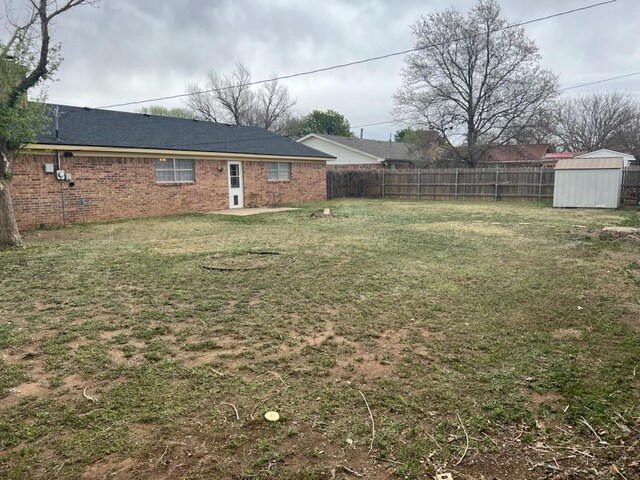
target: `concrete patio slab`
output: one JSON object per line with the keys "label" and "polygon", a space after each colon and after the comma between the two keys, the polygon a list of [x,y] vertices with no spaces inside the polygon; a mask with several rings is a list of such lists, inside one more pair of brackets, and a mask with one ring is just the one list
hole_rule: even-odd
{"label": "concrete patio slab", "polygon": [[260,214],[265,213],[274,213],[299,210],[298,208],[284,207],[278,208],[246,208],[228,209],[219,211],[207,212],[209,214],[227,215],[236,216],[244,216]]}

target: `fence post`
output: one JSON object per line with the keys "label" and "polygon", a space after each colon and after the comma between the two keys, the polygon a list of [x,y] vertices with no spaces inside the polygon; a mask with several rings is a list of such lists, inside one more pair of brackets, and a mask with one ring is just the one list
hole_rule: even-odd
{"label": "fence post", "polygon": [[495,188],[495,201],[499,200],[498,199],[499,181],[499,167],[496,167],[496,171]]}
{"label": "fence post", "polygon": [[383,198],[384,200],[385,194],[385,168],[383,165],[382,170],[381,189],[381,198]]}
{"label": "fence post", "polygon": [[418,183],[417,196],[418,200],[421,200],[421,196],[422,178],[422,170],[420,167],[418,170]]}
{"label": "fence post", "polygon": [[459,174],[459,168],[456,168],[455,171],[455,200],[459,199],[458,198],[458,194]]}
{"label": "fence post", "polygon": [[543,168],[541,165],[540,169],[539,182],[538,201],[541,201],[542,195],[543,176]]}
{"label": "fence post", "polygon": [[335,178],[333,177],[333,173],[330,169],[329,173],[329,177],[331,180],[331,199],[332,199],[336,198],[334,193],[333,192],[333,185],[335,181]]}

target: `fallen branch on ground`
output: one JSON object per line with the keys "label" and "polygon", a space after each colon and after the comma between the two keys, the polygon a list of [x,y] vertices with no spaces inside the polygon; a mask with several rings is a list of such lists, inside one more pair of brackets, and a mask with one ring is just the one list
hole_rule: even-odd
{"label": "fallen branch on ground", "polygon": [[97,402],[97,399],[91,396],[86,393],[88,388],[89,387],[85,387],[83,391],[83,396],[88,400],[93,402]]}
{"label": "fallen branch on ground", "polygon": [[372,433],[369,451],[368,452],[369,454],[373,450],[373,446],[375,438],[375,424],[371,409],[370,408],[369,404],[365,396],[362,391],[358,390],[358,391],[362,397],[365,403],[370,417],[372,429]]}
{"label": "fallen branch on ground", "polygon": [[614,474],[618,474],[623,480],[627,480],[627,479],[620,471],[615,464],[612,464],[610,467],[610,473]]}
{"label": "fallen branch on ground", "polygon": [[274,371],[268,371],[258,376],[257,378],[259,378],[265,375],[270,374],[280,380],[285,389],[288,389],[288,386],[284,381],[281,375]]}
{"label": "fallen branch on ground", "polygon": [[379,461],[384,462],[390,463],[398,465],[405,465],[404,463],[394,460],[381,457],[373,456],[371,457]]}
{"label": "fallen branch on ground", "polygon": [[337,467],[341,468],[347,472],[354,475],[358,477],[364,477],[364,475],[354,470],[342,465],[337,465]]}
{"label": "fallen branch on ground", "polygon": [[208,270],[229,272],[236,271],[243,271],[258,270],[267,268],[267,266],[245,267],[225,267],[219,266],[201,265],[201,268]]}
{"label": "fallen branch on ground", "polygon": [[462,427],[465,435],[466,440],[466,444],[465,449],[461,457],[458,461],[454,466],[459,466],[465,457],[468,451],[469,445],[469,437],[463,422],[459,414],[457,413],[456,413],[458,420]]}
{"label": "fallen branch on ground", "polygon": [[581,417],[581,422],[588,427],[591,432],[595,435],[601,445],[609,445],[609,443],[603,440],[582,415]]}
{"label": "fallen branch on ground", "polygon": [[236,418],[239,422],[240,419],[238,411],[235,405],[227,402],[220,402],[221,405],[227,405],[232,407],[235,413]]}
{"label": "fallen branch on ground", "polygon": [[169,448],[169,445],[166,445],[166,447],[164,451],[156,463],[156,469],[158,468],[162,460],[166,454]]}

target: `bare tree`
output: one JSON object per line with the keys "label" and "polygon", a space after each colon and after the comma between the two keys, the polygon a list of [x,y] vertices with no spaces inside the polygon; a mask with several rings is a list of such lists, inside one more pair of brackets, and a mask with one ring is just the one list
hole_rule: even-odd
{"label": "bare tree", "polygon": [[394,115],[420,127],[437,131],[445,142],[470,166],[475,166],[483,154],[483,145],[506,143],[530,124],[539,110],[558,93],[557,76],[540,66],[540,57],[537,46],[525,34],[524,27],[515,27],[500,17],[501,11],[496,0],[479,0],[466,15],[454,8],[424,16],[413,26],[417,51],[408,56],[403,71],[403,86],[396,93]]}
{"label": "bare tree", "polygon": [[617,92],[598,92],[559,101],[556,108],[555,132],[562,147],[569,151],[591,151],[606,148],[625,148],[624,143],[632,139],[634,131],[633,126],[636,122],[640,109],[638,103],[628,94]]}
{"label": "bare tree", "polygon": [[272,81],[262,84],[257,94],[257,104],[255,110],[259,116],[253,126],[259,126],[268,130],[278,131],[283,128],[296,101],[291,98],[287,88],[276,81]]}
{"label": "bare tree", "polygon": [[636,106],[635,111],[630,121],[626,124],[614,135],[610,148],[618,151],[627,152],[635,156],[636,160],[640,160],[640,107]]}
{"label": "bare tree", "polygon": [[258,126],[267,129],[277,131],[282,125],[296,102],[292,100],[287,88],[276,81],[262,83],[258,86],[252,86],[250,71],[243,64],[238,63],[230,75],[221,76],[215,72],[209,72],[206,85],[189,84],[186,91],[191,95],[187,98],[186,104],[189,109],[201,118],[209,121],[230,123],[238,125]]}
{"label": "bare tree", "polygon": [[558,146],[559,142],[555,133],[556,129],[556,123],[555,114],[552,103],[548,107],[539,109],[525,126],[515,125],[508,133],[507,137],[512,137],[509,143],[522,144],[549,144],[554,148]]}
{"label": "bare tree", "polygon": [[11,3],[5,2],[6,11],[1,19],[8,34],[6,43],[0,40],[0,245],[21,245],[22,241],[18,229],[9,188],[13,164],[20,149],[27,143],[34,140],[36,135],[44,128],[47,122],[47,115],[42,105],[28,102],[27,96],[29,91],[52,76],[60,62],[59,45],[51,43],[51,27],[56,17],[73,8],[85,4],[94,4],[96,0],[27,0],[25,13],[21,16],[14,14]]}
{"label": "bare tree", "polygon": [[184,108],[174,107],[166,107],[159,105],[151,105],[149,106],[141,107],[136,112],[149,115],[171,117],[185,119],[197,119],[197,116],[190,110]]}

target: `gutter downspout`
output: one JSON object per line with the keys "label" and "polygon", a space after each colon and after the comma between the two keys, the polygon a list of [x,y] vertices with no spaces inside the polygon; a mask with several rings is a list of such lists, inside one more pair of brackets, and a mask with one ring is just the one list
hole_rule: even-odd
{"label": "gutter downspout", "polygon": [[[56,180],[60,182],[60,194],[61,198],[62,214],[63,226],[66,226],[66,218],[65,203],[63,186],[64,182],[59,180]],[[60,151],[56,149],[57,169],[58,170],[62,169],[60,153]]]}

